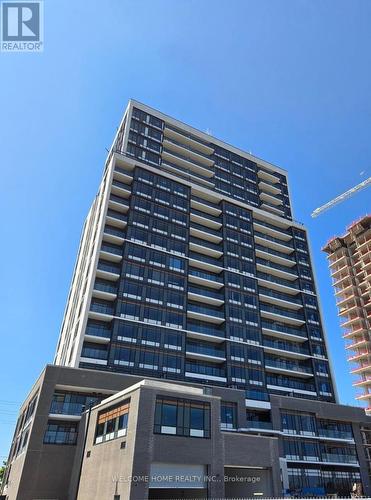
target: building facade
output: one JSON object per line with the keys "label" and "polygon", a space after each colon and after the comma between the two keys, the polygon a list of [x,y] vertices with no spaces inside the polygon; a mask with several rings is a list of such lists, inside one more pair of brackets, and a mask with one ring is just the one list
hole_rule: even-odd
{"label": "building facade", "polygon": [[282,170],[136,102],[130,102],[108,158],[99,192],[87,218],[55,360],[55,364],[152,376],[213,384],[246,390],[249,399],[267,401],[270,394],[287,394],[335,402],[335,391],[328,358],[306,230],[302,225],[292,220],[286,173]]}
{"label": "building facade", "polygon": [[349,353],[348,360],[351,364],[351,373],[357,376],[353,385],[357,388],[356,400],[366,402],[366,413],[371,414],[371,216],[368,215],[351,224],[344,235],[332,238],[322,249],[328,254],[329,265],[344,338],[346,342],[346,348]]}
{"label": "building facade", "polygon": [[132,500],[178,498],[247,498],[257,496],[301,496],[331,494],[349,495],[355,483],[366,495],[371,493],[370,474],[371,423],[360,408],[293,397],[271,395],[269,402],[260,402],[259,413],[246,397],[244,390],[201,384],[193,384],[95,370],[48,365],[35,384],[21,409],[10,453],[3,490],[4,499],[13,500],[47,499],[72,500],[128,499]]}
{"label": "building facade", "polygon": [[[46,368],[21,409],[11,449],[3,492],[7,499],[88,499],[201,498],[291,494],[298,496],[333,493],[349,494],[355,484],[370,495],[370,426],[363,410],[339,405],[321,315],[306,228],[293,219],[286,173],[281,169],[135,101],[130,101],[108,156],[99,190],[85,223],[54,362]],[[155,484],[153,475],[207,477],[187,484],[182,480]],[[150,478],[144,481],[127,481],[129,476]]]}

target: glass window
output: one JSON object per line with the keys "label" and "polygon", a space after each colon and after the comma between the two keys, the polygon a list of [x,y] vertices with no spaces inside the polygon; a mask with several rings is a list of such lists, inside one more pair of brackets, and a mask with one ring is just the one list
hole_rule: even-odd
{"label": "glass window", "polygon": [[221,428],[224,429],[236,429],[237,425],[237,404],[232,402],[222,402],[221,405]]}
{"label": "glass window", "polygon": [[158,397],[156,402],[154,433],[169,434],[202,438],[210,437],[210,404],[208,403],[176,399],[162,397]]}

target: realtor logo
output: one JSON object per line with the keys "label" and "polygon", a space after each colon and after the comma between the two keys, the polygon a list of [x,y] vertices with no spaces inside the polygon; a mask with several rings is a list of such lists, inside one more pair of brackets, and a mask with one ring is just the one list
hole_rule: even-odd
{"label": "realtor logo", "polygon": [[8,52],[39,52],[43,50],[43,2],[39,1],[25,1],[21,2],[9,1],[4,1],[1,5],[1,50]]}

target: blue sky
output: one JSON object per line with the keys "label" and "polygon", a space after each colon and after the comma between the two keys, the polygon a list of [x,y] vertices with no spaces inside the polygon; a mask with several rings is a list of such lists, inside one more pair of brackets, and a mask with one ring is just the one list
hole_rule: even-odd
{"label": "blue sky", "polygon": [[371,3],[367,0],[139,0],[75,1],[45,0],[45,51],[41,54],[0,53],[1,120],[0,125],[2,243],[1,248],[1,338],[0,455],[7,455],[16,416],[17,402],[21,402],[46,363],[52,361],[63,313],[83,221],[98,186],[106,153],[128,99],[133,97],[278,165],[288,170],[295,217],[309,227],[325,318],[341,401],[352,404],[354,394],[348,372],[325,256],[320,249],[330,236],[342,232],[348,223],[370,210],[370,188],[314,220],[309,217],[312,210],[371,174],[371,102],[371,33],[369,26]]}

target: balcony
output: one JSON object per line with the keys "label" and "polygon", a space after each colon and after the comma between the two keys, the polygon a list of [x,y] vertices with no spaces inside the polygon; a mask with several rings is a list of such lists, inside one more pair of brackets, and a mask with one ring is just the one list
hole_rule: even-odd
{"label": "balcony", "polygon": [[247,429],[251,429],[268,430],[272,430],[273,428],[273,426],[271,422],[262,421],[254,420],[248,420],[247,422],[246,420],[246,425]]}
{"label": "balcony", "polygon": [[96,343],[107,344],[110,342],[111,334],[111,328],[109,327],[104,328],[106,327],[92,325],[88,325],[85,332],[85,340],[88,342],[92,342]]}
{"label": "balcony", "polygon": [[264,200],[264,202],[263,200],[260,207],[262,210],[266,210],[271,213],[280,217],[283,217],[284,213],[284,209],[283,206],[278,206],[274,204]]}
{"label": "balcony", "polygon": [[201,174],[191,170],[185,167],[174,163],[168,160],[162,160],[161,167],[168,171],[177,175],[189,181],[189,182],[200,183],[206,186],[206,187],[213,188],[214,184],[205,178],[205,176]]}
{"label": "balcony", "polygon": [[189,242],[189,246],[190,250],[207,255],[217,258],[220,258],[223,254],[223,247],[214,243],[198,238],[191,236]]}
{"label": "balcony", "polygon": [[195,237],[197,238],[201,238],[214,243],[220,243],[222,240],[222,235],[221,231],[215,230],[197,223],[193,222],[191,222],[190,227],[190,234]]}
{"label": "balcony", "polygon": [[106,224],[104,228],[103,239],[104,241],[115,244],[122,245],[124,242],[125,232],[115,227],[107,225]]}
{"label": "balcony", "polygon": [[371,373],[371,363],[369,362],[365,362],[367,363],[360,363],[356,368],[352,369],[350,373],[354,374],[363,373]]}
{"label": "balcony", "polygon": [[266,193],[268,194],[277,195],[281,195],[281,190],[280,185],[278,185],[268,180],[261,179],[258,184],[261,191]]}
{"label": "balcony", "polygon": [[211,146],[201,139],[195,136],[188,135],[185,131],[176,129],[169,124],[165,124],[164,133],[164,138],[169,138],[192,148],[204,154],[209,155],[213,154],[214,150]]}
{"label": "balcony", "polygon": [[303,306],[301,296],[298,297],[281,292],[273,290],[263,287],[259,287],[259,299],[263,302],[276,305],[281,306],[287,309],[300,310]]}
{"label": "balcony", "polygon": [[51,406],[49,412],[49,418],[56,416],[60,417],[62,414],[64,418],[68,417],[68,420],[79,420],[83,411],[85,410],[85,405],[81,403],[70,403],[66,402],[52,401]]}
{"label": "balcony", "polygon": [[255,246],[256,256],[273,261],[288,267],[292,267],[296,265],[296,259],[282,252],[260,245],[256,243]]}
{"label": "balcony", "polygon": [[266,334],[272,337],[280,338],[286,340],[293,340],[299,342],[306,342],[308,339],[306,331],[299,330],[294,328],[288,327],[280,323],[268,322],[262,319],[261,323],[262,329],[263,334]]}
{"label": "balcony", "polygon": [[222,211],[218,204],[210,201],[203,198],[201,198],[192,194],[191,201],[191,207],[196,209],[201,212],[205,212],[206,214],[210,214],[213,216],[219,216],[222,212]]}
{"label": "balcony", "polygon": [[273,171],[271,172],[270,172],[267,170],[260,168],[258,168],[257,174],[260,179],[270,182],[272,185],[279,184],[280,182],[279,176],[278,178]]}
{"label": "balcony", "polygon": [[325,462],[338,463],[347,464],[358,465],[358,461],[356,456],[354,455],[339,454],[327,453],[323,453],[322,456],[322,461]]}
{"label": "balcony", "polygon": [[114,179],[121,181],[126,184],[131,184],[133,180],[133,178],[128,171],[123,168],[118,166],[119,165],[115,165],[114,170]]}
{"label": "balcony", "polygon": [[277,238],[262,233],[258,231],[254,231],[255,242],[261,245],[278,251],[284,254],[290,254],[294,252],[294,249],[292,243],[286,242]]}
{"label": "balcony", "polygon": [[360,350],[354,354],[351,355],[347,357],[347,361],[350,362],[354,362],[362,359],[366,359],[371,356],[371,351],[367,350],[369,349],[363,349],[365,350]]}
{"label": "balcony", "polygon": [[197,304],[188,304],[187,309],[187,317],[198,320],[205,321],[210,323],[219,324],[223,323],[225,320],[225,316],[224,311],[220,311],[216,310],[211,307],[201,306]]}
{"label": "balcony", "polygon": [[275,373],[281,373],[290,376],[300,377],[307,378],[313,377],[313,373],[311,368],[295,363],[284,362],[267,358],[265,360],[265,369],[270,372]]}
{"label": "balcony", "polygon": [[190,343],[186,345],[186,357],[191,359],[195,359],[208,361],[218,363],[222,363],[226,361],[224,349],[218,349],[214,347]]}
{"label": "balcony", "polygon": [[129,209],[129,205],[128,204],[122,197],[111,194],[109,198],[109,202],[108,204],[110,209],[112,209],[118,212],[126,213]]}
{"label": "balcony", "polygon": [[93,297],[110,301],[114,301],[117,297],[117,290],[116,286],[104,283],[97,281],[95,281],[93,291],[92,293]]}
{"label": "balcony", "polygon": [[299,326],[305,324],[305,320],[303,315],[294,311],[290,310],[282,309],[278,307],[273,306],[269,306],[263,302],[260,307],[261,315],[262,317],[270,319],[274,321],[281,321],[288,324]]}
{"label": "balcony", "polygon": [[[220,229],[222,225],[220,218],[214,216],[203,212],[194,208],[193,208],[190,214],[190,217],[191,221],[198,223],[216,230]],[[192,200],[191,198],[191,202],[192,204]]]}
{"label": "balcony", "polygon": [[112,193],[121,197],[125,198],[129,198],[131,194],[130,186],[120,181],[113,179],[111,189],[111,193]]}
{"label": "balcony", "polygon": [[225,332],[221,330],[214,327],[207,323],[203,324],[200,324],[188,322],[187,325],[187,338],[200,340],[203,341],[211,341],[215,343],[221,343],[225,341]]}
{"label": "balcony", "polygon": [[282,278],[275,277],[275,276],[258,271],[257,276],[259,285],[266,288],[268,287],[277,291],[280,291],[289,294],[297,295],[300,291],[299,285],[294,282],[289,281]]}
{"label": "balcony", "polygon": [[273,341],[263,338],[263,348],[265,353],[283,356],[294,359],[306,359],[310,358],[310,354],[308,349],[288,342],[278,341]]}
{"label": "balcony", "polygon": [[120,270],[117,266],[111,265],[111,264],[99,261],[98,263],[96,275],[98,277],[112,281],[116,281],[119,279],[120,275]]}
{"label": "balcony", "polygon": [[114,226],[120,228],[125,228],[127,224],[127,216],[114,210],[108,209],[107,212],[106,218],[106,222],[110,224],[108,225]]}
{"label": "balcony", "polygon": [[188,298],[191,300],[216,306],[220,306],[224,304],[224,294],[219,293],[211,290],[200,287],[192,286],[190,283],[188,286]]}
{"label": "balcony", "polygon": [[209,156],[205,155],[190,144],[183,143],[173,138],[165,137],[163,143],[164,147],[168,150],[174,152],[174,154],[179,155],[185,157],[189,157],[194,160],[198,163],[202,164],[206,167],[214,166],[214,160]]}
{"label": "balcony", "polygon": [[210,179],[214,176],[214,172],[211,166],[208,167],[201,163],[197,160],[190,154],[186,155],[180,154],[175,154],[164,147],[162,154],[162,158],[165,162],[169,162],[176,167],[184,168],[203,176]]}
{"label": "balcony", "polygon": [[219,273],[223,270],[223,264],[222,260],[220,260],[195,252],[190,251],[188,255],[189,257],[189,265],[208,271]]}
{"label": "balcony", "polygon": [[221,368],[208,365],[204,365],[196,363],[186,362],[186,371],[185,376],[192,378],[201,379],[205,382],[209,381],[217,381],[225,383],[227,382],[225,370]]}
{"label": "balcony", "polygon": [[212,288],[221,289],[224,285],[223,277],[219,277],[219,276],[214,274],[202,271],[197,270],[189,267],[188,282],[203,285]]}
{"label": "balcony", "polygon": [[281,194],[277,194],[275,195],[271,193],[269,193],[265,191],[261,191],[259,195],[259,196],[263,203],[267,203],[275,208],[279,208],[279,206],[283,204],[282,197],[281,199]]}
{"label": "balcony", "polygon": [[118,262],[122,261],[122,248],[119,248],[113,245],[108,244],[103,242],[100,249],[100,257],[107,261]]}
{"label": "balcony", "polygon": [[287,241],[292,239],[291,227],[283,228],[258,219],[254,218],[253,224],[255,229],[262,233],[267,234],[273,237]]}
{"label": "balcony", "polygon": [[296,267],[290,268],[283,266],[280,264],[258,257],[257,256],[256,261],[257,270],[271,274],[288,280],[294,281],[298,279],[298,275],[296,269]]}

